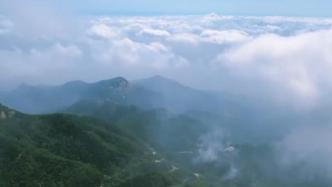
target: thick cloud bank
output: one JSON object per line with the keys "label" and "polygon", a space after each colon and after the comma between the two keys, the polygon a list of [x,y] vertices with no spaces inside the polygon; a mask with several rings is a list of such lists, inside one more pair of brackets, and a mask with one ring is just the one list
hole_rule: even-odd
{"label": "thick cloud bank", "polygon": [[[135,79],[157,74],[170,77],[195,87],[226,91],[232,93],[267,99],[279,103],[285,103],[302,107],[314,106],[330,94],[332,63],[332,19],[275,17],[236,17],[213,14],[203,16],[151,17],[85,17],[75,18],[71,17],[67,19],[62,15],[51,15],[49,22],[45,19],[39,19],[38,25],[45,22],[53,28],[33,27],[33,31],[23,24],[21,17],[8,14],[0,17],[0,83],[2,89],[15,87],[23,82],[35,84],[56,84],[75,79],[91,81],[122,75],[131,79]],[[73,21],[76,29],[73,29]]]}

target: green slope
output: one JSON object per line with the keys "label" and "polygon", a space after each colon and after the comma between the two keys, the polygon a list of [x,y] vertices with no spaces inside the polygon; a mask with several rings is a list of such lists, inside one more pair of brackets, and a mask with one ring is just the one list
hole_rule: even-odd
{"label": "green slope", "polygon": [[[200,115],[192,116],[173,114],[161,109],[159,110],[144,110],[134,107],[119,105],[109,102],[98,103],[93,101],[81,101],[70,107],[67,112],[83,115],[96,117],[105,121],[112,121],[115,126],[133,136],[146,142],[164,159],[181,170],[179,174],[181,179],[187,180],[187,182],[177,183],[182,186],[217,187],[328,187],[332,182],[328,175],[325,175],[323,171],[308,167],[306,162],[283,167],[280,160],[282,155],[276,148],[273,142],[260,143],[254,144],[249,143],[233,144],[227,144],[231,137],[215,136],[213,127],[206,124],[204,120],[199,120]],[[165,179],[156,177],[153,175],[134,177],[133,179],[123,184],[128,186],[130,183],[138,186],[139,181],[143,180],[147,182],[153,179],[162,183]],[[204,157],[212,157],[204,160],[197,159],[201,157],[202,151]],[[155,186],[151,183],[139,183],[145,186]],[[206,142],[201,140],[207,138]],[[196,174],[200,174],[198,178]],[[176,181],[176,178],[171,180]],[[224,124],[217,124],[221,126]]]}
{"label": "green slope", "polygon": [[0,112],[2,116],[0,120],[0,186],[8,187],[15,186],[81,186],[85,187],[108,186],[129,186],[134,182],[136,186],[145,186],[150,183],[154,186],[164,187],[182,183],[181,177],[182,173],[174,172],[169,172],[171,163],[156,164],[153,160],[158,159],[159,155],[153,155],[149,147],[141,141],[116,127],[112,125],[87,117],[77,117],[72,115],[58,114],[33,116],[22,114],[2,106],[1,105]]}

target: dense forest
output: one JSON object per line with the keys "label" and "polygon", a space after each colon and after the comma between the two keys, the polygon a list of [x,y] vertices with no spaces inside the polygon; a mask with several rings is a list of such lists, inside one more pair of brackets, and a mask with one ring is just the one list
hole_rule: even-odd
{"label": "dense forest", "polygon": [[[254,132],[252,128],[244,128],[256,119],[242,114],[249,112],[244,105],[235,105],[231,99],[224,101],[213,94],[185,87],[173,81],[158,77],[152,78],[131,84],[122,77],[90,84],[79,82],[72,82],[55,88],[24,87],[4,95],[1,100],[11,107],[0,105],[0,187],[43,186],[130,187],[169,187],[173,186],[194,187],[278,187],[282,186],[297,187],[327,186],[331,181],[322,171],[305,162],[295,163],[286,167],[280,164],[281,157],[271,135],[267,138]],[[225,115],[218,115],[225,108],[242,117],[234,119]],[[52,106],[45,105],[45,99],[51,103],[64,102],[56,109]],[[25,112],[34,113],[38,112],[42,114],[26,114],[13,109],[18,108]],[[185,109],[192,98],[198,103],[193,102]],[[150,102],[156,105],[144,105]],[[60,100],[66,96],[68,100]],[[262,111],[261,115],[268,115]]]}

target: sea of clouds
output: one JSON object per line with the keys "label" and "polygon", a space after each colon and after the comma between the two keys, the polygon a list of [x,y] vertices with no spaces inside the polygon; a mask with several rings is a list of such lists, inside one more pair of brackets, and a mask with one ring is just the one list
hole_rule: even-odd
{"label": "sea of clouds", "polygon": [[[131,79],[136,79],[158,74],[173,78],[194,87],[215,90],[221,90],[233,93],[244,93],[248,95],[261,97],[266,95],[279,102],[289,102],[309,106],[315,105],[322,98],[329,94],[332,79],[330,75],[332,71],[332,19],[322,18],[262,17],[238,17],[213,14],[197,16],[164,16],[142,17],[115,17],[110,16],[96,17],[60,15],[45,17],[37,19],[28,13],[18,16],[4,15],[0,17],[0,84],[2,88],[12,88],[23,82],[34,84],[58,84],[69,80],[78,79],[93,81],[121,75]],[[34,20],[29,25],[29,19]]]}

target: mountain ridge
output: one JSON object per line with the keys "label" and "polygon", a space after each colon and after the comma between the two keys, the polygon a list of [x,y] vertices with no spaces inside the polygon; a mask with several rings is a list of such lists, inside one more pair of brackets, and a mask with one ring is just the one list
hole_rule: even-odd
{"label": "mountain ridge", "polygon": [[[0,186],[25,186],[29,187],[40,186],[75,186],[94,187],[98,186],[113,187],[131,187],[133,183],[138,187],[154,186],[155,187],[186,186],[201,181],[197,178],[193,177],[191,172],[186,168],[178,168],[179,164],[167,158],[163,153],[159,152],[159,148],[154,149],[150,144],[151,142],[141,138],[133,128],[130,131],[124,130],[131,127],[125,124],[130,123],[142,131],[147,124],[143,121],[151,119],[150,115],[140,115],[146,113],[139,110],[140,123],[134,118],[128,118],[129,111],[124,107],[124,113],[116,115],[121,120],[99,120],[97,116],[87,116],[71,114],[61,114],[31,115],[25,114],[21,117],[15,116],[11,119],[7,118],[0,121]],[[0,104],[0,109],[11,110]]]}
{"label": "mountain ridge", "polygon": [[47,113],[60,111],[82,100],[93,100],[96,102],[112,101],[118,104],[133,105],[146,109],[151,108],[166,108],[173,111],[200,110],[206,110],[215,104],[217,99],[209,93],[191,88],[183,85],[173,80],[159,76],[154,76],[149,78],[130,82],[122,77],[117,77],[110,79],[89,83],[82,81],[71,81],[58,86],[28,86],[20,87],[6,94],[0,98],[0,102],[1,102],[11,107],[23,112],[35,114],[40,113]]}

